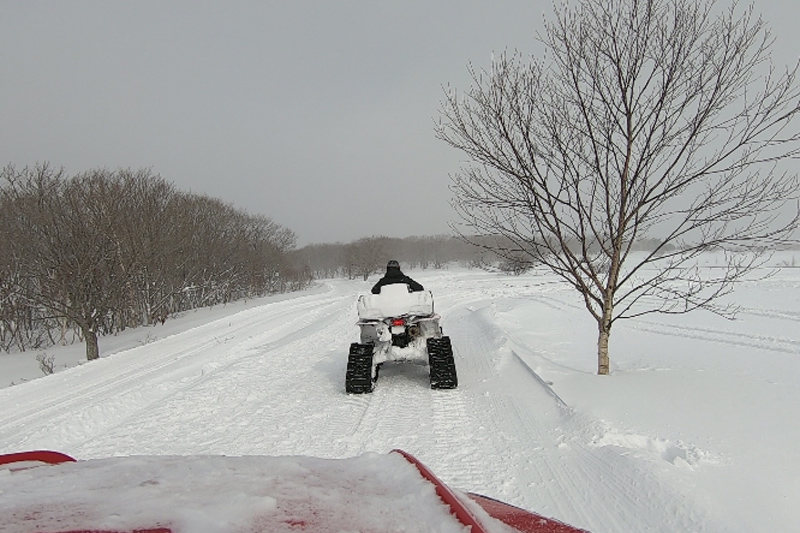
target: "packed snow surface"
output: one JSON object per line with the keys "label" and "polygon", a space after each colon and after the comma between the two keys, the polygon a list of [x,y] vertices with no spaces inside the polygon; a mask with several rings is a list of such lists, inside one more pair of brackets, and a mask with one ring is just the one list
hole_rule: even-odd
{"label": "packed snow surface", "polygon": [[[386,365],[372,395],[346,395],[344,377],[349,344],[358,340],[356,301],[375,281],[324,280],[308,291],[189,313],[156,327],[136,329],[101,341],[102,360],[62,370],[81,346],[51,349],[58,373],[28,381],[36,352],[0,356],[0,453],[52,448],[80,459],[151,455],[306,456],[327,459],[354,458],[401,448],[415,455],[452,488],[484,494],[594,532],[756,532],[795,531],[800,523],[800,271],[788,251],[771,262],[784,267],[773,276],[744,283],[729,299],[742,307],[735,321],[704,312],[673,316],[652,315],[615,324],[611,340],[612,375],[596,376],[596,327],[576,293],[543,270],[515,276],[477,270],[414,271],[411,275],[434,293],[444,332],[452,338],[460,384],[456,390],[431,391],[424,365]],[[3,486],[0,505],[15,493],[13,487]],[[712,271],[718,258],[709,255],[706,268]]]}

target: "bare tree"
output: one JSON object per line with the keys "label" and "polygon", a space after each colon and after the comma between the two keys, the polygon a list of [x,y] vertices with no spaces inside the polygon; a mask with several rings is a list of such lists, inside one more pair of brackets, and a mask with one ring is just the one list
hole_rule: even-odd
{"label": "bare tree", "polygon": [[[492,63],[490,71],[473,72],[473,86],[463,95],[447,89],[436,136],[468,154],[474,162],[453,178],[454,204],[468,228],[480,235],[493,235],[512,246],[487,246],[506,258],[526,254],[579,291],[598,328],[598,374],[609,373],[608,341],[614,322],[648,313],[681,313],[700,308],[726,313],[716,301],[762,261],[770,247],[791,237],[798,224],[798,176],[781,170],[780,161],[798,156],[798,104],[797,67],[777,71],[768,59],[772,40],[766,24],[749,9],[720,9],[714,0],[579,0],[558,10],[540,38],[547,49],[546,60],[525,59],[518,54],[504,54]],[[725,268],[715,276],[700,275],[697,256],[711,249],[726,252]],[[632,253],[644,238],[654,246],[647,252]]]}
{"label": "bare tree", "polygon": [[386,263],[387,259],[386,252],[388,238],[380,236],[373,236],[360,239],[347,246],[347,267],[348,271],[352,277],[360,276],[365,282],[371,274],[379,272]]}
{"label": "bare tree", "polygon": [[53,318],[64,317],[78,326],[86,343],[87,360],[99,358],[97,337],[120,287],[112,243],[103,234],[102,228],[110,224],[109,211],[103,203],[102,185],[95,175],[86,175],[65,181],[63,169],[55,170],[44,164],[32,169],[27,168],[18,174],[9,168],[3,171],[8,183],[3,190],[6,208],[11,212],[6,227],[16,235],[11,240],[10,252],[24,274],[16,280],[15,294],[30,307],[47,310]]}

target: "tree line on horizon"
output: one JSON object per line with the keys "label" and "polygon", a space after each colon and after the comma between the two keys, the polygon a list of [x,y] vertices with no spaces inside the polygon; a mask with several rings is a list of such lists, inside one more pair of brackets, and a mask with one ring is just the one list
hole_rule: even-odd
{"label": "tree line on horizon", "polygon": [[[366,280],[371,276],[383,272],[389,259],[399,260],[403,269],[442,269],[452,265],[489,270],[507,274],[521,275],[539,264],[522,245],[501,235],[455,235],[441,234],[429,236],[412,236],[404,238],[377,236],[364,237],[347,243],[323,243],[311,244],[299,249],[290,251],[288,256],[296,271],[301,272],[310,279],[324,279],[341,278]],[[660,244],[657,239],[645,238],[639,240],[633,248],[638,251],[651,250]],[[578,249],[582,244],[574,239],[569,246]],[[588,245],[595,249],[597,243]]]}
{"label": "tree line on horizon", "polygon": [[383,236],[364,237],[348,243],[332,243],[312,244],[291,252],[290,258],[295,267],[316,279],[336,278],[359,279],[367,280],[371,275],[384,271],[387,262],[391,259],[398,260],[404,269],[440,269],[451,263],[476,266],[495,261],[486,258],[487,254],[472,244],[451,235],[436,235],[432,236],[414,236],[403,238],[395,238]]}

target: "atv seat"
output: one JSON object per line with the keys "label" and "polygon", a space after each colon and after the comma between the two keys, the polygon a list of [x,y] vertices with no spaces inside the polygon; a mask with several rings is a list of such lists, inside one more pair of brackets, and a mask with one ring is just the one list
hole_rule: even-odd
{"label": "atv seat", "polygon": [[380,294],[369,294],[360,296],[357,305],[359,320],[379,320],[390,317],[397,317],[406,315],[425,316],[434,315],[434,303],[432,293],[428,290],[409,292],[408,284],[400,283],[382,286]]}

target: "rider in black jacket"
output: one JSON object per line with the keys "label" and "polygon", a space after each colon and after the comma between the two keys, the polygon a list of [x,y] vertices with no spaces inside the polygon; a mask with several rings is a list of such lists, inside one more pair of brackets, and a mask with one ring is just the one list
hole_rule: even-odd
{"label": "rider in black jacket", "polygon": [[402,272],[398,261],[394,260],[390,260],[387,264],[386,273],[373,287],[371,291],[374,294],[379,294],[382,286],[397,283],[406,283],[409,287],[410,291],[415,292],[424,290],[423,286]]}

